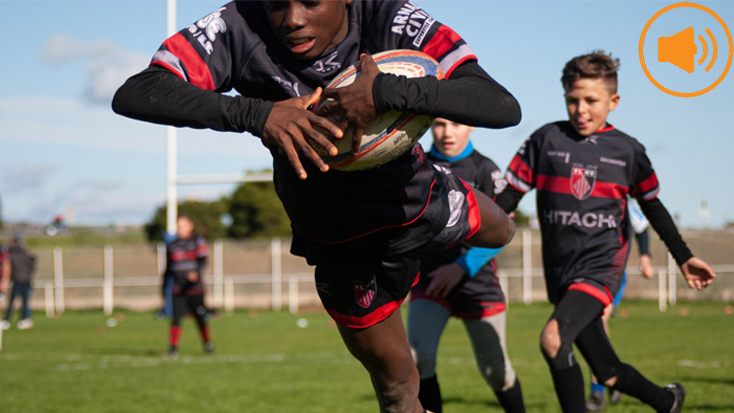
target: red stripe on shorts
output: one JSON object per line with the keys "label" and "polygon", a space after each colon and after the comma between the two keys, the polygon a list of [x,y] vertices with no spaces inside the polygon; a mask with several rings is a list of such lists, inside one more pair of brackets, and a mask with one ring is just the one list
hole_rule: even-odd
{"label": "red stripe on shorts", "polygon": [[599,301],[606,307],[613,302],[613,298],[611,294],[606,286],[604,286],[604,292],[588,284],[581,282],[577,282],[568,287],[567,291],[579,291],[590,295],[595,298]]}
{"label": "red stripe on shorts", "polygon": [[463,313],[455,312],[454,314],[455,316],[464,320],[473,320],[480,319],[496,315],[501,313],[506,310],[506,303],[502,302],[495,303],[482,301],[479,304],[484,307],[482,311],[480,311],[469,313]]}

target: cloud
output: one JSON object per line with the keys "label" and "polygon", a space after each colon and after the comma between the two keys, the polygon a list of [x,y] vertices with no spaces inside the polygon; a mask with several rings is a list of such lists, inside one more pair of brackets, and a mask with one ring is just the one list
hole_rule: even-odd
{"label": "cloud", "polygon": [[66,189],[38,200],[28,212],[33,221],[43,221],[43,217],[51,217],[61,212],[73,211],[73,217],[66,217],[72,223],[99,224],[113,223],[143,223],[151,217],[156,207],[163,201],[159,195],[144,194],[132,189],[117,181],[79,181],[69,185]]}
{"label": "cloud", "polygon": [[15,194],[40,188],[44,185],[55,168],[49,165],[31,165],[33,166],[12,167],[2,173],[2,179],[4,190],[8,193]]}
{"label": "cloud", "polygon": [[109,105],[116,90],[127,78],[145,68],[150,61],[150,57],[143,54],[122,49],[108,40],[99,40],[92,42],[81,41],[64,34],[53,34],[43,48],[41,52],[41,57],[50,62],[63,65],[79,60],[84,61],[86,76],[83,98],[87,103]]}
{"label": "cloud", "polygon": [[[58,145],[75,145],[70,151],[88,152],[89,149],[99,149],[148,153],[165,154],[166,148],[166,130],[163,126],[132,120],[115,114],[107,107],[86,105],[78,100],[65,98],[28,96],[22,97],[0,98],[0,112],[5,114],[0,120],[0,142],[21,144],[25,145],[35,143]],[[180,155],[204,156],[209,155],[237,157],[243,162],[237,171],[253,168],[261,168],[271,163],[270,153],[262,144],[260,140],[247,133],[230,133],[182,128],[178,130],[179,142],[178,150]]]}

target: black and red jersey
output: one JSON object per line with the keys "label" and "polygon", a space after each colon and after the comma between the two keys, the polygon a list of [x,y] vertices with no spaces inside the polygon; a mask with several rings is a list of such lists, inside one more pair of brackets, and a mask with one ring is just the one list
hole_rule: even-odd
{"label": "black and red jersey", "polygon": [[[307,94],[326,85],[341,71],[358,60],[360,53],[374,53],[396,49],[410,49],[423,51],[437,60],[449,78],[456,67],[476,57],[465,41],[450,28],[438,22],[417,6],[409,2],[388,0],[365,1],[355,0],[349,6],[349,32],[342,42],[315,60],[306,62],[294,58],[285,50],[272,33],[261,1],[241,1],[231,2],[166,40],[154,56],[151,64],[165,67],[199,88],[223,92],[233,89],[246,97],[279,101]],[[300,181],[284,154],[273,148],[276,190],[292,222],[293,228],[306,238],[324,243],[339,243],[385,228],[407,225],[418,218],[427,204],[434,175],[419,144],[414,149],[395,161],[369,171],[320,173],[309,161],[303,162],[309,178]]]}
{"label": "black and red jersey", "polygon": [[[167,245],[167,264],[165,276],[173,276],[173,294],[203,294],[204,291],[202,279],[203,268],[208,252],[208,247],[203,237],[196,236],[185,239],[178,238]],[[198,274],[196,282],[189,281],[188,274],[193,271]]]}
{"label": "black and red jersey", "polygon": [[[493,161],[474,150],[470,142],[466,150],[460,155],[454,158],[446,158],[441,156],[433,149],[427,156],[435,164],[447,168],[455,175],[463,180],[471,187],[482,192],[491,198],[502,192],[506,183],[499,168]],[[496,275],[496,264],[493,258],[490,262],[485,259],[477,265],[478,269],[473,273],[466,276],[464,280],[453,289],[447,298],[449,302],[468,299],[494,303],[505,303],[505,298]],[[421,255],[421,276],[419,282],[414,290],[418,295],[426,289],[430,283],[429,274],[439,267],[457,261],[462,257],[476,260],[476,258],[466,255],[471,248],[460,244],[445,250],[426,252]]]}
{"label": "black and red jersey", "polygon": [[646,201],[656,198],[659,191],[658,180],[643,146],[636,140],[610,125],[587,137],[580,136],[567,121],[547,124],[534,133],[523,145],[513,159],[506,174],[508,184],[523,193],[537,188],[537,211],[543,238],[543,257],[547,291],[551,302],[556,302],[560,294],[571,281],[580,278],[593,279],[605,285],[614,297],[620,286],[628,257],[631,232],[627,196],[637,197]]}

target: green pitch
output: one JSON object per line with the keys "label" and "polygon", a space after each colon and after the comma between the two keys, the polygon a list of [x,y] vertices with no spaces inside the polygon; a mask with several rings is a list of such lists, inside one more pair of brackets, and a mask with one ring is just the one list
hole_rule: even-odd
{"label": "green pitch", "polygon": [[[35,313],[35,328],[24,332],[14,328],[4,332],[4,347],[0,357],[0,411],[5,413],[64,412],[146,412],[200,413],[205,412],[376,412],[377,406],[366,372],[346,351],[333,324],[324,313],[304,314],[309,326],[299,329],[296,317],[285,312],[244,312],[211,320],[212,333],[217,349],[215,356],[204,355],[193,320],[185,320],[179,360],[167,360],[161,356],[166,350],[168,323],[155,320],[152,313],[121,312],[116,327],[109,327],[100,311],[67,312],[58,321]],[[681,381],[689,391],[684,412],[734,412],[734,315],[725,314],[725,303],[681,303],[662,314],[653,302],[626,302],[622,307],[628,317],[617,316],[611,323],[612,339],[622,359],[633,365],[658,384]],[[559,412],[549,373],[538,349],[538,334],[552,308],[545,304],[524,305],[512,303],[509,310],[508,350],[521,380],[528,412]],[[501,412],[495,398],[480,379],[462,324],[452,319],[442,340],[438,370],[447,413]],[[608,406],[607,412],[648,412],[652,411],[631,398],[623,398],[621,405]],[[684,307],[689,315],[680,315]]]}

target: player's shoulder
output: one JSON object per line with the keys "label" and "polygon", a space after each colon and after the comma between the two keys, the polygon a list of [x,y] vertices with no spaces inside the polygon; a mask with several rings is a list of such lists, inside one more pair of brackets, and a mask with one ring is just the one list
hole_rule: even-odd
{"label": "player's shoulder", "polygon": [[645,152],[646,150],[643,144],[637,139],[626,133],[614,126],[603,134],[614,138],[616,141],[629,146],[635,153]]}
{"label": "player's shoulder", "polygon": [[548,123],[535,130],[530,136],[529,141],[533,141],[537,143],[541,143],[550,137],[557,136],[565,136],[569,134],[573,129],[568,121],[558,121],[554,122]]}
{"label": "player's shoulder", "polygon": [[[269,26],[262,3],[258,1],[232,1],[215,9],[205,16],[189,26],[185,30],[205,46],[207,40],[212,42],[221,37],[232,37],[239,47],[246,46],[246,42],[258,43],[258,37],[269,34]],[[199,39],[203,34],[206,38]],[[208,49],[208,54],[213,50]]]}
{"label": "player's shoulder", "polygon": [[474,150],[468,157],[471,161],[478,169],[489,170],[498,170],[499,168],[493,160],[485,155],[476,150]]}

